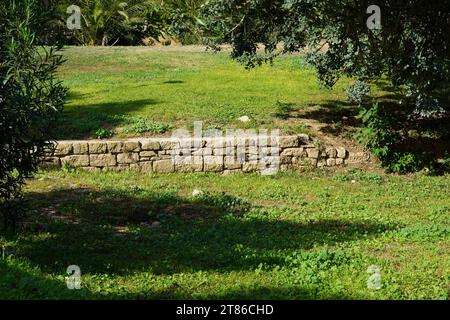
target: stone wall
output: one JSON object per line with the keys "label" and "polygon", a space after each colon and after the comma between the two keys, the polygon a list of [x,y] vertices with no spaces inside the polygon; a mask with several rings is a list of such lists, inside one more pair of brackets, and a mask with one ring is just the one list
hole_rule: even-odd
{"label": "stone wall", "polygon": [[92,171],[115,171],[134,170],[142,172],[213,172],[230,173],[236,171],[250,172],[257,171],[264,173],[267,168],[283,171],[292,170],[308,167],[332,167],[367,162],[371,156],[365,153],[352,153],[340,146],[317,147],[307,135],[302,134],[293,136],[245,138],[245,145],[237,139],[230,141],[225,138],[208,138],[183,140],[171,138],[147,138],[119,140],[60,141],[55,143],[53,148],[49,149],[41,164],[42,167],[53,167],[70,166]]}

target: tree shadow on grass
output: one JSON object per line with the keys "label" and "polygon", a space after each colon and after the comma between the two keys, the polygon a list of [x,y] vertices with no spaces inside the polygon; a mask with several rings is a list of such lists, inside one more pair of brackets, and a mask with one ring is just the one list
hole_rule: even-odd
{"label": "tree shadow on grass", "polygon": [[[50,277],[36,269],[32,269],[24,263],[0,260],[0,275],[3,275],[0,285],[0,299],[5,300],[19,300],[24,299],[31,300],[38,299],[42,300],[81,299],[91,300],[96,299],[156,299],[160,300],[173,299],[192,299],[192,293],[189,289],[178,286],[175,281],[172,286],[169,286],[163,289],[145,290],[138,292],[126,292],[102,294],[101,292],[95,292],[89,289],[84,282],[82,275],[81,280],[81,289],[75,290],[71,290],[67,287],[66,280],[65,270],[58,271],[60,278]],[[255,285],[239,285],[233,288],[219,292],[209,292],[196,295],[195,299],[225,299],[229,300],[238,299],[242,300],[253,299],[268,299],[272,300],[287,299],[291,300],[296,299],[350,299],[345,294],[339,295],[335,294],[319,293],[313,288],[290,284],[287,284],[282,287],[274,287]]]}
{"label": "tree shadow on grass", "polygon": [[[168,193],[124,192],[113,190],[99,192],[88,189],[68,189],[39,194],[27,194],[38,213],[33,219],[47,232],[36,236],[31,235],[20,238],[17,254],[37,265],[45,272],[60,272],[70,265],[79,265],[84,273],[100,274],[104,273],[125,274],[140,271],[147,271],[158,274],[213,270],[220,272],[239,270],[255,270],[260,264],[285,266],[285,253],[310,249],[317,245],[331,245],[375,236],[396,226],[356,221],[326,220],[310,223],[267,219],[247,214],[252,208],[246,203],[227,194],[207,195],[199,198],[183,197]],[[156,220],[162,224],[152,226]]]}
{"label": "tree shadow on grass", "polygon": [[[74,105],[66,107],[56,126],[55,135],[55,139],[83,139],[95,137],[95,132],[100,128],[114,130],[127,122],[126,116],[131,113],[150,106],[157,105],[159,101],[152,99],[142,99],[140,100],[106,103],[95,103],[79,107]],[[69,98],[68,102],[72,101]]]}

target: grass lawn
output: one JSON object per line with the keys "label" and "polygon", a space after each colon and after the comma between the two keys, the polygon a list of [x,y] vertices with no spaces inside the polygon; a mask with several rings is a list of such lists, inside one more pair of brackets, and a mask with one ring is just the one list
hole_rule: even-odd
{"label": "grass lawn", "polygon": [[[283,174],[272,177],[253,175],[220,176],[212,174],[175,174],[159,175],[131,173],[88,173],[70,170],[40,172],[27,186],[26,193],[30,208],[25,231],[18,237],[0,237],[3,254],[0,260],[0,298],[247,298],[432,299],[448,299],[449,267],[449,254],[450,176],[432,177],[420,175],[392,176],[354,171],[331,174],[323,171]],[[67,266],[73,264],[80,265],[82,273],[82,290],[67,290],[64,276]],[[374,264],[381,269],[382,288],[378,290],[367,289],[368,267]],[[207,191],[202,196],[192,197],[194,187]],[[84,73],[82,87],[90,89]],[[149,107],[135,112],[154,111]],[[160,80],[148,85],[156,87]],[[161,225],[151,226],[157,220]]]}
{"label": "grass lawn", "polygon": [[[204,121],[204,128],[278,128],[287,133],[303,133],[306,129],[299,120],[286,119],[285,112],[318,105],[326,107],[346,107],[346,88],[351,84],[349,80],[341,80],[332,91],[319,86],[314,68],[307,66],[302,55],[288,55],[277,58],[273,66],[267,65],[249,71],[236,62],[231,60],[228,53],[215,54],[196,47],[161,49],[141,47],[67,47],[63,53],[67,61],[59,70],[59,76],[69,90],[69,97],[64,116],[58,128],[58,138],[68,139],[94,137],[99,129],[118,137],[137,136],[169,133],[174,128],[191,128],[194,121]],[[252,122],[242,123],[236,119],[244,115],[250,116]]]}

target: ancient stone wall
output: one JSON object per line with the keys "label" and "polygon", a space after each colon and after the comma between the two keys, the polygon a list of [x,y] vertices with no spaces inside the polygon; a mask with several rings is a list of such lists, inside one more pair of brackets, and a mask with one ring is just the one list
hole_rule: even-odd
{"label": "ancient stone wall", "polygon": [[144,172],[212,172],[230,173],[238,171],[247,172],[258,171],[264,173],[268,168],[275,171],[294,170],[307,167],[332,167],[367,162],[370,157],[368,153],[352,153],[340,146],[319,147],[305,134],[291,136],[246,138],[244,143],[238,139],[229,142],[226,138],[208,138],[183,140],[172,138],[146,138],[119,140],[60,141],[55,143],[53,148],[49,149],[41,165],[43,167],[53,167],[70,166],[92,171],[109,170],[116,171],[133,170]]}

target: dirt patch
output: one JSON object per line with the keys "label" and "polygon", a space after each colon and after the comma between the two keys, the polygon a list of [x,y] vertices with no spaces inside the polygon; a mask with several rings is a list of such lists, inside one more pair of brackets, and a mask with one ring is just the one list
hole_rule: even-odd
{"label": "dirt patch", "polygon": [[[353,136],[361,125],[360,121],[356,117],[357,112],[355,108],[350,107],[342,108],[330,106],[310,106],[294,112],[296,113],[290,115],[290,120],[302,123],[315,139],[325,146],[340,146],[344,147],[351,153],[363,153],[370,154],[369,150],[354,140]],[[379,160],[370,155],[370,159],[365,163],[353,164],[347,167],[357,168],[369,171],[383,172]]]}

